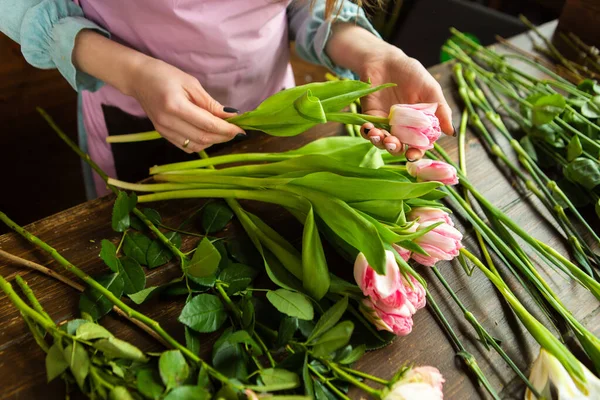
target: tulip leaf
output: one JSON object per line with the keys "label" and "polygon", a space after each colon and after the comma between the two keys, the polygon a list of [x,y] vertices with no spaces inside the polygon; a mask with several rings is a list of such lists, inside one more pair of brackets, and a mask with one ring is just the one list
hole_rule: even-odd
{"label": "tulip leaf", "polygon": [[313,96],[311,91],[307,90],[304,94],[294,101],[294,107],[298,112],[301,116],[310,121],[313,121],[317,123],[326,123],[327,121],[321,102],[317,97]]}
{"label": "tulip leaf", "polygon": [[304,224],[302,247],[302,280],[304,289],[315,299],[320,300],[328,292],[330,283],[329,272],[323,248],[318,230],[315,223],[313,208],[311,207],[309,213],[306,218]]}

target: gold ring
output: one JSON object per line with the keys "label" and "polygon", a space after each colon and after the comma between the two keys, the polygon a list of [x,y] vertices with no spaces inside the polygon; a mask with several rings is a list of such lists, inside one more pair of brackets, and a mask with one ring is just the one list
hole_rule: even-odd
{"label": "gold ring", "polygon": [[183,144],[183,148],[187,148],[190,142],[190,139],[186,139]]}

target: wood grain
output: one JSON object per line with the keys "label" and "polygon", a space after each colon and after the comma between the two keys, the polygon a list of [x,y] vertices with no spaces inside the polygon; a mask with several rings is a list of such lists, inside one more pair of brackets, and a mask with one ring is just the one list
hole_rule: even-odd
{"label": "wood grain", "polygon": [[[358,364],[359,369],[388,378],[403,364],[430,365],[438,367],[446,378],[445,399],[487,398],[479,386],[463,369],[440,326],[429,311],[423,310],[416,314],[413,332],[409,336],[399,338],[384,350],[369,353]],[[101,240],[107,238],[116,243],[120,237],[110,229],[110,213],[114,198],[110,196],[77,206],[29,225],[27,229],[53,246],[68,259],[91,275],[106,270],[98,256]],[[37,348],[20,316],[2,294],[0,300],[0,371],[3,399],[56,399],[64,397],[64,388],[59,384],[46,385],[42,351]],[[439,263],[439,268],[464,303],[491,333],[502,340],[503,347],[522,369],[527,369],[537,354],[538,347],[484,276],[476,272],[469,278],[456,263]],[[515,182],[492,162],[477,138],[468,134],[468,168],[470,178],[481,192],[534,236],[565,254],[564,243],[538,201],[522,194]],[[432,273],[425,268],[420,268],[441,308],[494,387],[507,399],[522,398],[523,387],[512,372],[495,353],[486,351]],[[22,270],[0,259],[0,274],[11,279],[19,272],[27,281],[56,322],[77,316],[78,295],[71,289],[35,272]],[[573,283],[555,274],[545,266],[540,265],[540,270],[573,314],[596,334],[600,336],[599,303],[592,296]],[[229,152],[280,151],[296,148],[317,138],[339,134],[341,130],[337,124],[328,124],[311,130],[297,137],[284,139],[264,136],[249,139],[232,147]],[[178,299],[160,299],[141,306],[140,310],[158,321],[176,338],[183,339],[183,327],[175,321],[184,303]],[[295,243],[299,243],[301,230],[292,217],[270,206],[247,202],[243,203]],[[60,268],[55,262],[14,234],[0,235],[0,248],[52,268]],[[120,337],[133,342],[144,350],[159,350],[159,345],[133,326],[111,315],[102,320],[106,327]],[[176,225],[200,205],[200,201],[184,200],[151,205],[160,211],[166,225]],[[452,107],[456,127],[461,111],[456,103],[448,64],[431,68],[431,73],[439,80]],[[178,266],[173,263],[148,272],[148,286],[164,282],[178,276]],[[450,154],[456,158],[456,139],[444,136],[441,142]],[[470,248],[475,248],[471,228],[457,221]],[[235,237],[240,227],[233,222],[222,235],[227,239]],[[215,335],[207,335],[201,346],[205,353],[210,350]],[[519,36],[512,41],[523,47],[528,47],[528,40]],[[186,239],[182,247],[186,250],[192,248],[196,240]],[[532,303],[520,290],[516,290],[527,306]],[[348,272],[352,265],[340,264],[338,270]],[[549,35],[556,24],[544,26],[544,32]],[[351,398],[360,398],[360,393],[352,390]],[[502,143],[508,154],[512,154],[506,143]]]}

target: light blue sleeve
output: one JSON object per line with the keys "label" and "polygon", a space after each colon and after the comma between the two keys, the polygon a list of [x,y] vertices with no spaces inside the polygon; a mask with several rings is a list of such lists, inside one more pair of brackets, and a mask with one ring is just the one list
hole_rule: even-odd
{"label": "light blue sleeve", "polygon": [[[349,70],[335,65],[325,52],[325,47],[331,34],[332,21],[325,20],[325,0],[315,0],[312,10],[308,1],[292,1],[288,9],[288,22],[290,34],[296,43],[296,51],[299,56],[309,62],[322,65],[326,67],[339,76],[352,79],[359,79],[355,73]],[[369,22],[362,8],[348,0],[343,0],[339,14],[333,23],[342,22],[353,22],[379,37],[378,33]]]}
{"label": "light blue sleeve", "polygon": [[93,29],[109,38],[109,33],[84,17],[82,9],[71,0],[0,0],[0,30],[12,39],[20,44],[23,55],[29,64],[42,69],[48,69],[57,68],[74,89],[78,91],[85,90],[94,91],[102,86],[102,82],[95,78],[75,68],[72,61],[72,54],[77,34],[84,29]]}

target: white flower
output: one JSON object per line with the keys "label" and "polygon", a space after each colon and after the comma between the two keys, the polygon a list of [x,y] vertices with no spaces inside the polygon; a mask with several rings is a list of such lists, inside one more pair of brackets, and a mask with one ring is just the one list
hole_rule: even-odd
{"label": "white flower", "polygon": [[[600,380],[582,364],[580,364],[586,380],[583,385],[578,385],[557,358],[541,347],[539,356],[533,364],[529,379],[532,384],[543,398],[552,399],[552,391],[558,394],[558,400],[596,400],[600,399]],[[528,388],[525,395],[525,400],[536,400],[537,398]]]}

